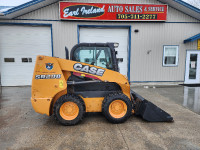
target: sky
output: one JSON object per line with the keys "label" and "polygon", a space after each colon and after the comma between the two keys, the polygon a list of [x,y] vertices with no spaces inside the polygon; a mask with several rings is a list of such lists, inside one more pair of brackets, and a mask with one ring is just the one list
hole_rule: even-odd
{"label": "sky", "polygon": [[32,1],[30,0],[0,0],[0,6],[16,6],[20,5],[29,1]]}

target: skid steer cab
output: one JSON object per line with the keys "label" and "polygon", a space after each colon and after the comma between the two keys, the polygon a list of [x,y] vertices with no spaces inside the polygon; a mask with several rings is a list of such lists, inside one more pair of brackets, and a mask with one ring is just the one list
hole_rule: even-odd
{"label": "skid steer cab", "polygon": [[80,122],[87,112],[102,112],[107,120],[113,123],[121,123],[126,121],[130,117],[132,113],[136,115],[141,116],[144,120],[156,122],[165,121],[173,121],[173,118],[167,113],[133,91],[130,90],[129,82],[126,76],[119,73],[118,60],[116,57],[116,53],[115,49],[118,45],[115,43],[82,43],[74,46],[71,51],[70,58],[69,60],[68,50],[66,48],[66,59],[52,57],[39,55],[37,58],[33,75],[32,84],[32,95],[31,100],[34,110],[39,113],[48,115],[49,116],[53,114],[58,122],[64,125],[74,125]]}

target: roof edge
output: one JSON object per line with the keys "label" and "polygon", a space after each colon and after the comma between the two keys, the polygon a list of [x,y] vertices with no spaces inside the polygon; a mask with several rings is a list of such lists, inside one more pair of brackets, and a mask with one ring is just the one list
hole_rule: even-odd
{"label": "roof edge", "polygon": [[192,10],[198,13],[200,13],[200,9],[191,5],[191,4],[185,2],[181,0],[172,0],[174,1]]}
{"label": "roof edge", "polygon": [[200,39],[200,33],[198,34],[193,36],[185,40],[184,39],[184,43],[190,42]]}
{"label": "roof edge", "polygon": [[27,7],[30,7],[31,6],[39,3],[44,1],[46,0],[32,0],[32,1],[25,3],[16,7],[10,9],[4,12],[3,11],[4,16],[15,12],[23,9]]}

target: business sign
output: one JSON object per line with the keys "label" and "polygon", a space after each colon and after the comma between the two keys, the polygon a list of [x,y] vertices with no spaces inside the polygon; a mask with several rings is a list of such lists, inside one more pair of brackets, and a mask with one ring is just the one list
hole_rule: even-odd
{"label": "business sign", "polygon": [[167,5],[163,5],[145,4],[118,4],[98,3],[85,3],[65,2],[60,2],[59,9],[60,7],[60,19],[65,20],[79,20],[100,21],[166,21],[167,19]]}
{"label": "business sign", "polygon": [[200,50],[200,39],[198,39],[197,44],[197,46],[198,44],[197,49]]}

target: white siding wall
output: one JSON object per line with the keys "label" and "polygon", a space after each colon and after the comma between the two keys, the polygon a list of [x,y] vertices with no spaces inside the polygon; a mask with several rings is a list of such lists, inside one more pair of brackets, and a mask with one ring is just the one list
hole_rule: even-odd
{"label": "white siding wall", "polygon": [[[139,33],[132,32],[132,50],[131,61],[132,59],[131,68],[131,73],[132,77],[131,80],[138,81],[183,81],[184,79],[185,65],[185,61],[186,49],[197,49],[197,40],[191,43],[183,44],[183,40],[188,38],[200,32],[200,24],[192,24],[166,23],[162,24],[161,22],[157,24],[136,24],[132,26],[133,30],[135,29],[139,29]],[[163,45],[179,45],[179,56],[178,67],[162,67],[163,51]],[[152,50],[148,55],[147,52],[147,51]]]}
{"label": "white siding wall", "polygon": [[[50,5],[41,9],[39,9],[35,11],[29,13],[25,15],[19,17],[16,19],[37,19],[54,20],[58,20],[59,18],[59,4],[57,3]],[[155,0],[101,0],[103,1],[95,0],[80,0],[82,1],[75,0],[71,0],[71,2],[85,2],[104,3],[120,3],[124,4],[128,3],[135,4],[163,4]],[[167,21],[180,22],[197,22],[198,20],[191,17],[171,7],[168,7],[168,14]]]}
{"label": "white siding wall", "polygon": [[[53,30],[53,38],[54,56],[57,56],[63,58],[65,57],[65,53],[64,48],[66,45],[70,50],[77,42],[77,26],[82,24],[87,25],[130,25],[132,29],[131,36],[131,81],[184,81],[185,61],[186,49],[197,49],[197,40],[191,43],[183,44],[183,40],[192,36],[196,34],[200,33],[200,21],[193,18],[170,7],[168,9],[168,18],[166,23],[156,22],[147,23],[141,22],[89,22],[67,21],[59,21],[59,10],[58,3],[56,3],[35,11],[19,17],[16,19],[25,19],[23,20],[0,20],[0,22],[10,22],[33,23],[48,23],[52,24]],[[178,67],[163,67],[162,64],[163,49],[163,45],[179,45],[179,60]],[[141,1],[135,0],[104,0],[100,2],[112,3],[133,3],[156,4],[160,4],[160,2],[153,0],[145,0]],[[99,2],[98,0],[83,0],[80,2]],[[173,22],[195,22],[193,23],[171,23]],[[139,29],[138,33],[133,32],[135,29]],[[152,51],[148,55],[147,53],[148,49]],[[26,19],[35,19],[33,20],[24,20]]]}

